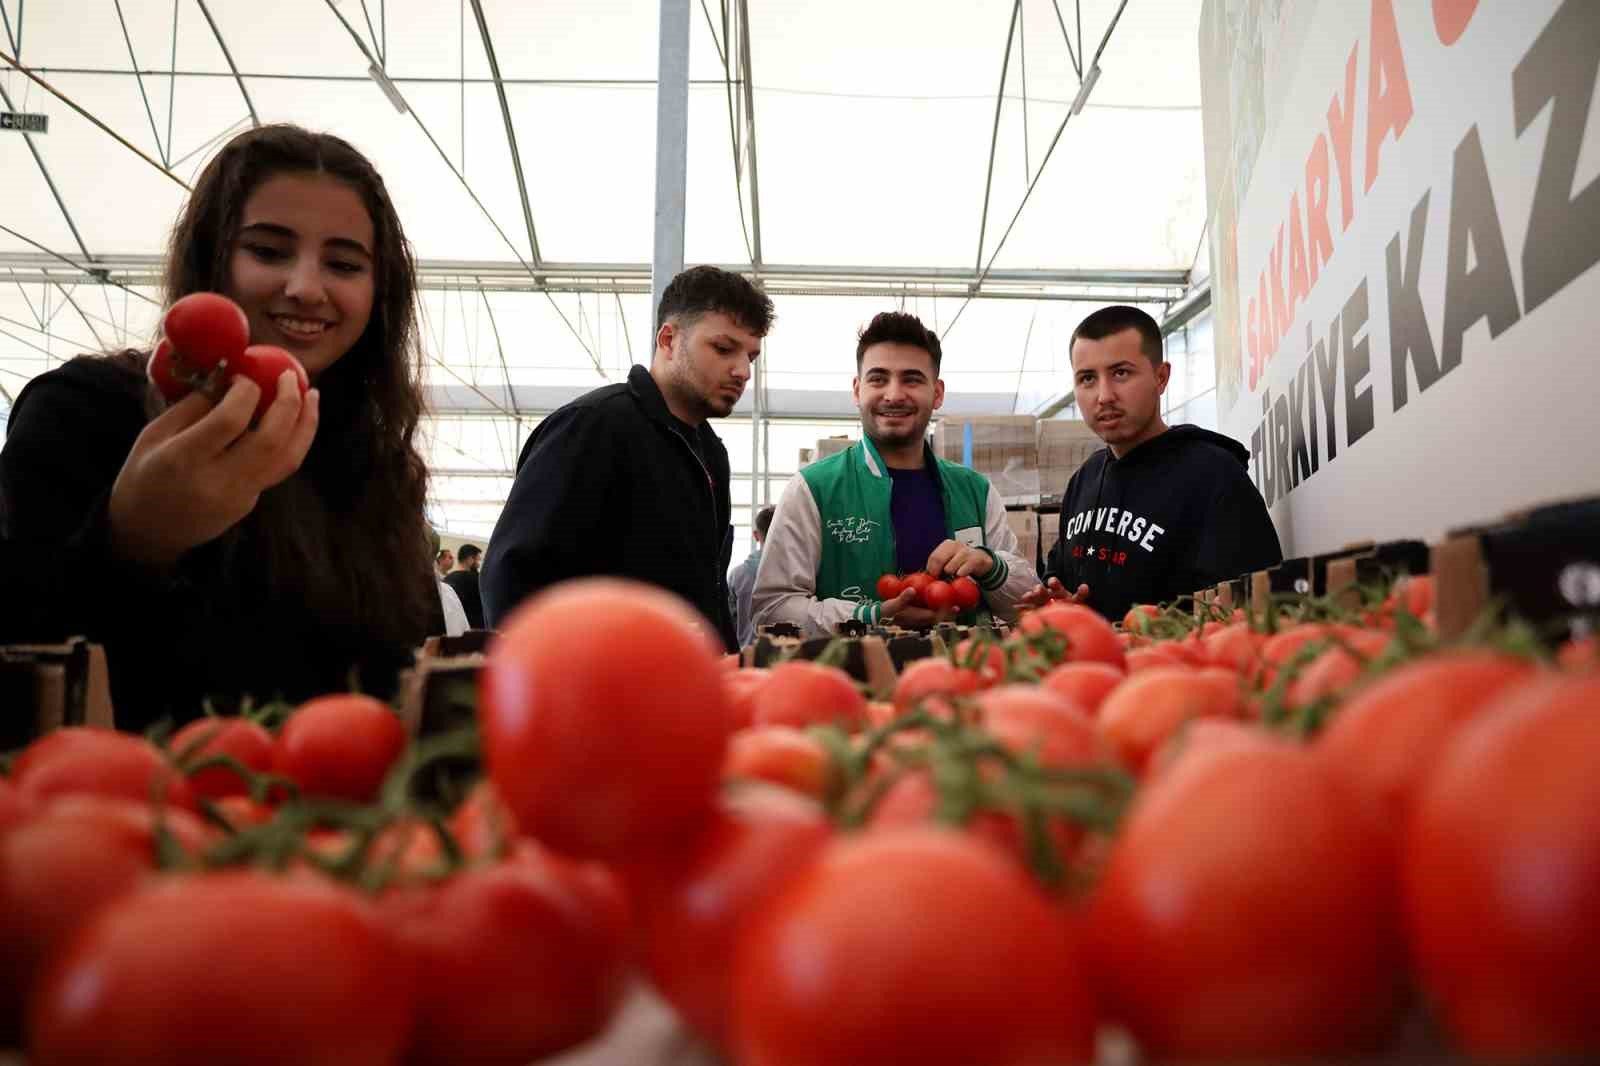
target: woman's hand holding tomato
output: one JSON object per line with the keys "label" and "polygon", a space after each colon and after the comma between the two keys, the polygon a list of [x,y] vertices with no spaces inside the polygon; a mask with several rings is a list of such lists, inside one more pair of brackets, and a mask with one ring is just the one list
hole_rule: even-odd
{"label": "woman's hand holding tomato", "polygon": [[[113,547],[124,559],[154,565],[172,565],[188,550],[217,538],[250,513],[262,493],[298,471],[310,447],[318,425],[319,394],[313,390],[302,397],[295,373],[285,369],[270,393],[245,377],[234,378],[217,404],[198,392],[185,397],[149,422],[138,436],[112,487],[109,514]],[[250,429],[260,401],[271,399],[255,430]]]}

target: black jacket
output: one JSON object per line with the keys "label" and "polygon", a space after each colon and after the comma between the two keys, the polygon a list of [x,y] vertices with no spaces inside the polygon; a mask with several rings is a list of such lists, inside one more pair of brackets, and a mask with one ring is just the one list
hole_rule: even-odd
{"label": "black jacket", "polygon": [[541,422],[522,450],[513,487],[485,552],[481,584],[487,623],[497,627],[528,596],[559,581],[587,575],[614,575],[657,585],[684,598],[712,622],[729,650],[737,649],[725,582],[733,541],[727,452],[708,423],[693,430],[672,416],[648,368],[635,365],[626,382],[602,387],[558,409]]}
{"label": "black jacket", "polygon": [[484,610],[480,590],[480,576],[477,570],[454,570],[444,576],[443,580],[458,596],[471,628],[481,630],[485,628]]}
{"label": "black jacket", "polygon": [[[13,615],[3,628],[4,639],[35,641],[82,634],[105,645],[118,728],[139,730],[166,717],[180,723],[198,716],[207,697],[224,711],[248,695],[259,703],[276,696],[296,701],[327,692],[349,690],[353,669],[364,691],[388,699],[426,633],[418,632],[410,643],[380,640],[347,626],[328,624],[292,597],[244,594],[218,540],[190,551],[170,573],[122,561],[111,551],[108,506],[112,485],[146,420],[144,375],[107,357],[79,357],[33,379],[15,399],[0,460],[0,495],[4,500],[4,566],[0,566],[0,610]],[[55,596],[43,604],[34,597],[38,576],[20,582],[21,558],[56,568]]]}
{"label": "black jacket", "polygon": [[1050,552],[1046,570],[1070,590],[1087,583],[1091,592],[1090,604],[1112,621],[1120,620],[1134,603],[1160,603],[1280,562],[1282,555],[1275,527],[1247,471],[1248,454],[1241,443],[1192,425],[1179,425],[1134,449],[1118,461],[1106,447],[1089,458],[1071,478],[1062,499],[1060,537]]}

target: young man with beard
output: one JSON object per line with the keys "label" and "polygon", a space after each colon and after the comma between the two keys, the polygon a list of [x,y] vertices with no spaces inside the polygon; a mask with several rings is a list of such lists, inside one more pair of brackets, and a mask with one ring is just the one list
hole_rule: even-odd
{"label": "young man with beard", "polygon": [[1267,509],[1247,472],[1248,452],[1238,441],[1191,425],[1167,426],[1160,416],[1160,400],[1170,377],[1158,324],[1138,308],[1118,304],[1092,313],[1074,331],[1070,350],[1078,410],[1107,447],[1089,458],[1071,478],[1062,497],[1060,537],[1047,558],[1048,588],[1036,587],[1025,599],[1038,605],[1052,598],[1084,602],[1115,622],[1135,603],[1161,603],[1282,561],[1281,548]]}
{"label": "young man with beard", "polygon": [[925,626],[938,620],[933,611],[911,606],[910,591],[886,602],[876,598],[876,581],[885,573],[924,571],[939,577],[971,576],[983,591],[978,612],[1013,617],[1021,596],[1038,582],[1032,565],[1021,556],[998,493],[979,472],[936,458],[925,440],[929,419],[943,401],[940,340],[913,315],[885,311],[859,333],[853,394],[861,414],[864,437],[846,450],[805,467],[785,488],[768,533],[752,599],[756,624],[791,622],[810,635],[828,634],[846,619]]}
{"label": "young man with beard", "polygon": [[560,408],[542,421],[523,448],[512,490],[491,537],[482,567],[481,588],[488,625],[496,627],[528,596],[559,581],[589,575],[613,575],[650,583],[675,593],[699,609],[730,651],[738,649],[725,585],[733,543],[727,452],[707,420],[729,416],[741,395],[774,317],[772,302],[745,277],[703,265],[681,273],[666,287],[657,310],[655,344],[651,367],[634,366],[625,382],[602,387]]}

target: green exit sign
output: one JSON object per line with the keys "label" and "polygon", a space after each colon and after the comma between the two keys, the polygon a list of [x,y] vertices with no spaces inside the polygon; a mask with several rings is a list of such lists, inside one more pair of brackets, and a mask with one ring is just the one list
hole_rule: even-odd
{"label": "green exit sign", "polygon": [[49,115],[38,113],[27,113],[0,111],[0,129],[20,132],[44,134],[48,133]]}

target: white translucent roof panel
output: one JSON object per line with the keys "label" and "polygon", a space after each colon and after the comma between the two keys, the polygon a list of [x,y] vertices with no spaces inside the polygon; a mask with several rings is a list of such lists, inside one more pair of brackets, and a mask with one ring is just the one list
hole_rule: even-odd
{"label": "white translucent roof panel", "polygon": [[[109,1],[0,4],[23,35],[0,46],[160,166],[152,166],[17,71],[0,70],[12,106],[50,114],[50,133],[31,138],[66,208],[64,214],[22,135],[0,135],[1,223],[22,237],[0,232],[0,380],[10,390],[76,347],[142,342],[155,322],[150,305],[78,278],[73,307],[26,257],[144,257],[151,275],[185,190],[220,142],[251,119],[222,47],[226,43],[259,120],[296,122],[350,138],[382,171],[419,258],[436,265],[422,301],[429,395],[493,414],[613,380],[649,357],[653,318],[647,295],[481,290],[467,263],[515,273],[534,258],[528,215],[545,262],[645,264],[651,252],[658,5],[652,0],[483,0],[483,13],[504,86],[527,192],[526,211],[481,30],[470,4],[416,0],[283,0],[278,4],[208,3],[216,29],[188,2],[156,0]],[[1036,173],[1040,179],[994,263],[995,270],[1190,269],[1204,224],[1196,34],[1200,0],[1133,0],[1099,59],[1103,73],[1085,111],[1069,120],[1047,165],[1043,159],[1080,82],[1067,47],[1093,55],[1118,0],[1060,3],[1023,0],[1014,34],[1007,0],[767,0],[749,5],[761,250],[768,265],[970,269],[988,262]],[[945,374],[953,399],[1029,411],[1062,391],[1066,336],[1092,302],[784,294],[764,360],[775,414],[821,414],[845,407],[856,329],[877,311],[903,304],[946,335]],[[722,3],[692,4],[686,254],[690,262],[748,263],[757,230],[752,188],[736,191],[734,140],[750,150],[743,121],[730,125]],[[410,109],[402,115],[368,74],[369,54],[379,59]],[[33,307],[59,311],[43,323]]]}

